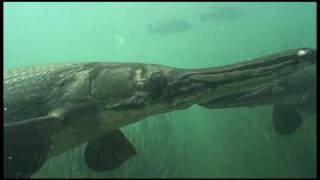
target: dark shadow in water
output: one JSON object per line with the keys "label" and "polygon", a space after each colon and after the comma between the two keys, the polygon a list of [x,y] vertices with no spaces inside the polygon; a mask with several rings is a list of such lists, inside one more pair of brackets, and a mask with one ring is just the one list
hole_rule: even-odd
{"label": "dark shadow in water", "polygon": [[161,35],[172,34],[177,34],[182,33],[191,29],[193,26],[190,22],[182,20],[171,20],[167,21],[161,20],[154,24],[148,24],[147,27],[148,31],[150,34],[157,33]]}
{"label": "dark shadow in water", "polygon": [[245,13],[241,8],[233,6],[227,6],[223,7],[213,7],[210,12],[201,14],[199,16],[201,22],[205,22],[210,21],[214,23],[222,23],[235,22],[241,19],[245,14]]}

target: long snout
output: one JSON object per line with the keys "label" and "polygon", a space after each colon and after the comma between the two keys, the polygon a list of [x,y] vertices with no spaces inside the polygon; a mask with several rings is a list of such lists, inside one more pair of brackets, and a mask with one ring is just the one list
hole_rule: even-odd
{"label": "long snout", "polygon": [[[294,88],[299,88],[293,86],[299,86],[303,83],[303,86],[308,86],[308,84],[304,84],[308,78],[312,78],[316,74],[303,73],[311,67],[315,67],[316,57],[316,51],[308,48],[300,48],[298,49],[293,49],[254,59],[236,64],[218,67],[203,69],[195,69],[185,70],[176,74],[174,79],[169,85],[170,89],[169,93],[170,97],[174,97],[174,103],[176,106],[186,104],[198,104],[210,108],[221,108],[239,106],[252,106],[269,104],[273,104],[279,101],[296,101],[297,95],[301,95],[308,88],[296,92],[289,89]],[[300,75],[306,75],[306,78],[301,78],[294,84],[289,82],[295,75],[300,77]]]}

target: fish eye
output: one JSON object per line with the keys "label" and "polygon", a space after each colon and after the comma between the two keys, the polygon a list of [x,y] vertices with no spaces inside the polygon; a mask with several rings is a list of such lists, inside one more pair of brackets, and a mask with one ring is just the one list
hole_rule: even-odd
{"label": "fish eye", "polygon": [[152,83],[153,87],[157,89],[161,89],[161,87],[165,86],[167,82],[167,80],[162,73],[158,72],[155,72],[154,74],[153,72],[150,78],[150,82]]}
{"label": "fish eye", "polygon": [[159,72],[155,72],[154,74],[153,72],[150,78],[150,82],[152,89],[151,93],[151,97],[154,99],[156,99],[160,98],[163,94],[163,90],[164,90],[166,86],[167,80],[163,74]]}

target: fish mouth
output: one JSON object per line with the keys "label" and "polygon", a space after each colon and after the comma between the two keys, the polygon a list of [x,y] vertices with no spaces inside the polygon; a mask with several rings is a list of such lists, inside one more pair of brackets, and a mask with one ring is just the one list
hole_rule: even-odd
{"label": "fish mouth", "polygon": [[168,93],[174,106],[184,106],[194,104],[198,104],[207,108],[222,108],[242,106],[253,106],[283,103],[289,103],[301,100],[301,98],[307,94],[314,82],[309,79],[315,79],[316,74],[307,72],[311,69],[315,72],[316,54],[316,50],[308,48],[297,48],[254,59],[236,64],[212,68],[183,70],[176,74],[170,84]]}

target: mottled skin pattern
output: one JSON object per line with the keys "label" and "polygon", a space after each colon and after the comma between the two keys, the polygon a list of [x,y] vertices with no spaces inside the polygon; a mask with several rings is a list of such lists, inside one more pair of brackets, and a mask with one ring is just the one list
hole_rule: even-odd
{"label": "mottled skin pattern", "polygon": [[[15,69],[4,72],[4,121],[5,125],[38,117],[53,117],[53,123],[43,127],[43,131],[50,129],[49,140],[49,152],[46,159],[93,140],[109,132],[152,115],[187,108],[196,103],[207,108],[221,108],[245,106],[252,106],[294,103],[298,105],[310,101],[311,95],[315,93],[315,51],[311,49],[303,49],[295,49],[237,64],[214,68],[202,69],[181,69],[157,65],[133,63],[81,63],[37,66]],[[15,143],[26,143],[19,140]]]}
{"label": "mottled skin pattern", "polygon": [[4,71],[4,100],[5,104],[4,108],[4,121],[7,122],[19,121],[31,118],[36,117],[47,115],[49,111],[49,107],[45,106],[47,101],[50,101],[50,97],[48,96],[48,92],[57,86],[62,79],[67,77],[69,73],[75,72],[80,70],[80,66],[76,64],[67,64],[61,65],[40,66],[24,68],[16,68],[18,69]]}

